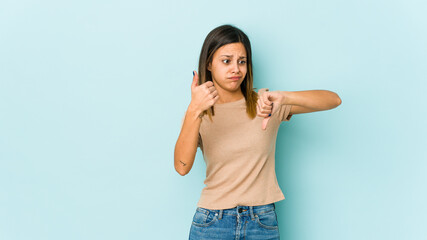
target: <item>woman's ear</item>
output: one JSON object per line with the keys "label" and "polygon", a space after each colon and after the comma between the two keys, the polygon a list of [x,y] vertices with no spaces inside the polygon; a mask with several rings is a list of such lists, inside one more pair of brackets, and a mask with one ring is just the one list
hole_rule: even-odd
{"label": "woman's ear", "polygon": [[211,71],[211,63],[209,63],[207,67],[207,70],[210,71]]}

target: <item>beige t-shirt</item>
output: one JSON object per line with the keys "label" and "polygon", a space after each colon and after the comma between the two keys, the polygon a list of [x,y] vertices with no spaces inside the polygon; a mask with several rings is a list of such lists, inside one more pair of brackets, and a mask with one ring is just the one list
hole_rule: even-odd
{"label": "beige t-shirt", "polygon": [[267,204],[279,201],[285,198],[278,184],[275,172],[275,143],[281,121],[289,121],[293,115],[289,115],[292,105],[282,105],[271,117],[265,130],[261,129],[263,117],[256,116],[253,120],[247,116],[245,97],[237,101],[221,104],[214,104],[215,116],[212,116],[212,123],[207,115],[203,116],[199,132],[199,146],[202,150],[206,167],[206,178],[204,182],[206,186],[202,190],[200,200],[196,206],[211,209],[226,209],[236,207],[237,205],[254,206]]}

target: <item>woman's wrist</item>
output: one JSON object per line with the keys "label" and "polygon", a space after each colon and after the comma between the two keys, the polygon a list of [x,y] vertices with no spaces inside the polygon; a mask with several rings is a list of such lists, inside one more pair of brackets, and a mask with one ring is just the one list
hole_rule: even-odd
{"label": "woman's wrist", "polygon": [[293,94],[289,91],[280,91],[280,95],[282,96],[281,103],[283,105],[290,105],[291,103],[291,98],[292,100],[291,94]]}
{"label": "woman's wrist", "polygon": [[201,118],[203,111],[202,111],[190,103],[189,108],[188,106],[187,113],[193,118]]}

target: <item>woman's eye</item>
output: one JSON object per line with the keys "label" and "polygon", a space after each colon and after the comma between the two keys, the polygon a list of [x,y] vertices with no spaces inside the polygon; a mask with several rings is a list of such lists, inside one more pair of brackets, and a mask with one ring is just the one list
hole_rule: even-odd
{"label": "woman's eye", "polygon": [[[230,60],[226,59],[225,59],[221,61],[224,63],[227,64],[231,61]],[[240,63],[238,64],[246,64],[246,61],[242,60],[238,62]]]}

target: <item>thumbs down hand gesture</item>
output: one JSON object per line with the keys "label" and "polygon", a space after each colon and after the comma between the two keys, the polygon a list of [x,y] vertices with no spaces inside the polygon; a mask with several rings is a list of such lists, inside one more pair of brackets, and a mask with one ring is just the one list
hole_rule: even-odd
{"label": "thumbs down hand gesture", "polygon": [[278,111],[283,98],[283,96],[279,91],[275,91],[269,92],[269,88],[261,88],[263,89],[259,89],[258,93],[257,110],[257,116],[264,117],[263,121],[262,122],[262,129],[265,130],[270,119],[272,115],[276,114],[277,110]]}

